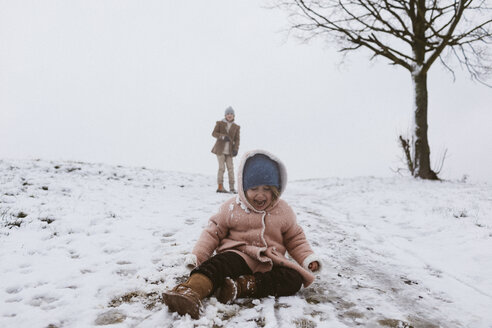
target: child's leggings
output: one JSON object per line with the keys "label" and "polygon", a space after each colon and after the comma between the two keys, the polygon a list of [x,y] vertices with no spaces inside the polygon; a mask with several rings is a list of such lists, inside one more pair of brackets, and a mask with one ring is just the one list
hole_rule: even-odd
{"label": "child's leggings", "polygon": [[197,273],[201,273],[207,276],[213,283],[213,292],[220,286],[221,286],[227,277],[235,279],[242,275],[254,275],[256,283],[256,292],[254,296],[259,298],[269,296],[288,296],[293,295],[299,291],[303,282],[302,276],[296,271],[290,268],[274,265],[271,271],[260,273],[262,272],[253,273],[241,256],[234,252],[223,252],[212,257],[193,270],[190,274]]}

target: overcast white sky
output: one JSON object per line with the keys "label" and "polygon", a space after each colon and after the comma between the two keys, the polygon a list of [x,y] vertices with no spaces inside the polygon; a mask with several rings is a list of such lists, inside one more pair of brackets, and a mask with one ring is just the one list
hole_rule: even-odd
{"label": "overcast white sky", "polygon": [[[138,0],[0,0],[0,158],[39,158],[57,160],[71,160],[140,166],[215,175],[217,168],[216,158],[210,152],[215,140],[211,136],[215,121],[223,118],[224,109],[231,104],[236,110],[236,121],[241,127],[241,152],[255,148],[267,149],[283,159],[292,179],[339,176],[348,177],[363,175],[386,176],[395,174],[390,170],[401,166],[397,137],[399,133],[407,132],[411,122],[413,104],[410,75],[402,69],[389,66],[382,60],[371,64],[366,53],[350,55],[343,65],[335,47],[320,42],[304,45],[280,32],[288,25],[283,12],[263,9],[260,0],[186,0],[180,1]],[[433,161],[437,162],[445,148],[449,151],[441,177],[459,180],[465,173],[473,180],[492,182],[492,90],[469,80],[465,74],[459,73],[456,83],[442,68],[434,67],[429,75],[429,136]]]}

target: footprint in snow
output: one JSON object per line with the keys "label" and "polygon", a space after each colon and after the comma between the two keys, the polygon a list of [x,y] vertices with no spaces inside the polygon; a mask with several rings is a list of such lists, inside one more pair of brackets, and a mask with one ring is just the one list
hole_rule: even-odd
{"label": "footprint in snow", "polygon": [[14,287],[9,287],[4,291],[8,294],[16,294],[20,292],[21,290],[22,292],[22,288],[18,286],[12,286]]}
{"label": "footprint in snow", "polygon": [[20,297],[15,297],[7,299],[6,298],[5,303],[17,303],[22,301],[22,298]]}
{"label": "footprint in snow", "polygon": [[125,265],[132,264],[132,262],[122,260],[122,261],[115,262],[117,263],[115,264],[121,265]]}
{"label": "footprint in snow", "polygon": [[183,222],[187,225],[193,225],[196,221],[198,219],[194,218],[190,218],[188,219],[187,219]]}
{"label": "footprint in snow", "polygon": [[53,308],[54,307],[48,305],[54,302],[59,300],[58,299],[58,298],[46,295],[39,295],[34,297],[29,301],[29,303],[28,304],[34,307],[41,307],[45,309],[49,308]]}
{"label": "footprint in snow", "polygon": [[173,232],[166,232],[168,233],[163,233],[162,236],[163,238],[160,239],[161,243],[168,243],[175,242],[176,240],[175,238],[171,238],[176,234]]}
{"label": "footprint in snow", "polygon": [[80,255],[74,250],[69,250],[68,252],[71,259],[76,259],[80,258]]}
{"label": "footprint in snow", "polygon": [[115,271],[114,272],[114,273],[120,276],[127,277],[136,275],[137,271],[136,269],[119,269]]}

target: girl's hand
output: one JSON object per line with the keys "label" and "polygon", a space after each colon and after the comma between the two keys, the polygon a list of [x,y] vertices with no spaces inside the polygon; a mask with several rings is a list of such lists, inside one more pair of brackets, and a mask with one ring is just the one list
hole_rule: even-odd
{"label": "girl's hand", "polygon": [[314,272],[318,270],[319,270],[319,265],[318,261],[313,261],[315,262],[311,262],[308,266],[309,270],[313,271]]}

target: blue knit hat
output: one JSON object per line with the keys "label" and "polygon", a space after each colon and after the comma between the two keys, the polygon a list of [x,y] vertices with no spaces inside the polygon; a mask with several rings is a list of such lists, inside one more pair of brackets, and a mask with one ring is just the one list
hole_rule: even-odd
{"label": "blue knit hat", "polygon": [[278,164],[267,156],[262,154],[256,154],[246,160],[243,171],[243,190],[246,191],[251,188],[263,185],[267,185],[274,186],[280,189],[280,176],[279,171]]}

